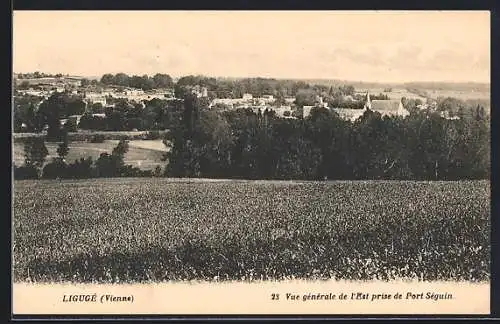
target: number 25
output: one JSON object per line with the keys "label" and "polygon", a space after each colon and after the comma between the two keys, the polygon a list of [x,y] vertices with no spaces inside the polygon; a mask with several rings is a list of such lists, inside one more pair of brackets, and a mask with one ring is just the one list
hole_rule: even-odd
{"label": "number 25", "polygon": [[279,294],[273,293],[272,296],[272,300],[279,300]]}

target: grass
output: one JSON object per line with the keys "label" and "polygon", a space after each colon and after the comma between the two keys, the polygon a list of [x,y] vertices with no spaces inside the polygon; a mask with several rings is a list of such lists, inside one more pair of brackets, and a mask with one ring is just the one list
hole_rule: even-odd
{"label": "grass", "polygon": [[13,264],[14,281],[57,282],[158,282],[170,280],[254,280],[307,279],[388,280],[392,279],[489,281],[490,236],[490,183],[485,181],[449,182],[376,181],[340,182],[220,181],[201,181],[123,178],[76,181],[14,181]]}
{"label": "grass", "polygon": [[[125,157],[125,163],[146,170],[153,170],[157,165],[164,166],[166,163],[161,161],[162,154],[167,150],[161,140],[133,140],[129,142],[129,150]],[[118,144],[118,140],[107,140],[103,143],[73,142],[68,143],[70,148],[66,161],[71,164],[76,159],[85,158],[89,156],[96,160],[101,153],[111,153],[114,147]],[[14,151],[13,158],[15,164],[19,166],[24,163],[24,147],[22,143],[13,142]],[[57,151],[58,143],[45,143],[50,155],[46,159],[47,162],[57,155]]]}

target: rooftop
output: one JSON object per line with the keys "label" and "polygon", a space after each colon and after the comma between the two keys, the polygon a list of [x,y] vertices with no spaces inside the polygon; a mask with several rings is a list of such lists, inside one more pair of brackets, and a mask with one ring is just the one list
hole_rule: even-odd
{"label": "rooftop", "polygon": [[395,111],[399,110],[401,104],[400,100],[371,100],[371,110],[378,111]]}

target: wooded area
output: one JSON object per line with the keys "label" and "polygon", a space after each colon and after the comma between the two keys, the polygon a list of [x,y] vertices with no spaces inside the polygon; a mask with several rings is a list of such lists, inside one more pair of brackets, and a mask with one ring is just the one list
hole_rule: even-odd
{"label": "wooded area", "polygon": [[185,99],[185,109],[181,124],[171,130],[166,139],[173,146],[167,157],[169,162],[167,172],[168,176],[183,177],[273,179],[407,179],[434,180],[481,179],[490,178],[490,126],[489,117],[481,107],[471,108],[470,117],[453,120],[444,119],[436,113],[414,111],[408,118],[390,117],[381,118],[380,114],[368,110],[355,124],[342,120],[335,113],[323,108],[315,108],[310,117],[305,119],[282,119],[267,111],[260,115],[244,109],[219,113],[204,109],[197,103],[197,98],[193,96]]}

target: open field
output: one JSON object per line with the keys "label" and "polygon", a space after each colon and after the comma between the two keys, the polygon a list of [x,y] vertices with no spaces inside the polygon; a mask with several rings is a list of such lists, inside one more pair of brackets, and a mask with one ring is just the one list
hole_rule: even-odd
{"label": "open field", "polygon": [[179,280],[268,280],[289,278],[350,280],[391,279],[488,281],[490,274],[490,182],[484,181],[440,182],[385,181],[288,182],[284,181],[219,181],[121,178],[74,181],[14,181],[13,268],[14,281],[133,282]]}
{"label": "open field", "polygon": [[405,97],[408,99],[420,99],[424,101],[425,101],[426,98],[414,93],[410,92],[406,89],[400,88],[392,88],[392,91],[388,92],[384,92],[384,88],[367,88],[365,89],[357,89],[356,93],[365,94],[366,94],[366,90],[370,92],[370,94],[377,95],[381,93],[386,95],[389,96],[389,99],[394,100],[401,100],[401,98]]}
{"label": "open field", "polygon": [[[162,154],[168,150],[161,140],[133,140],[129,142],[129,150],[124,157],[125,163],[146,170],[153,170],[157,165],[164,166],[166,163],[161,161]],[[75,159],[86,158],[91,155],[95,161],[101,153],[111,153],[114,147],[118,144],[118,140],[107,140],[102,143],[74,142],[69,143],[70,150],[66,160],[69,163],[74,162]],[[15,164],[19,166],[24,163],[24,147],[22,143],[18,142],[13,143],[14,150],[13,159]],[[48,161],[57,156],[57,151],[58,143],[45,143],[50,155],[45,159]]]}
{"label": "open field", "polygon": [[[435,99],[439,97],[449,97],[456,98],[462,100],[490,100],[490,92],[482,90],[464,90],[442,89],[437,89],[417,88],[417,90],[427,94],[430,98]],[[405,96],[408,99],[420,99],[424,101],[426,100],[426,97],[417,93],[412,92],[407,89],[401,88],[392,88],[392,91],[388,92],[384,92],[384,88],[361,88],[356,90],[356,93],[365,94],[367,90],[372,94],[377,95],[381,93],[388,95],[390,99],[400,99]]]}
{"label": "open field", "polygon": [[456,98],[462,100],[468,100],[475,99],[490,100],[490,92],[478,91],[468,91],[446,90],[436,90],[424,89],[431,97],[435,99],[439,97],[451,97]]}

